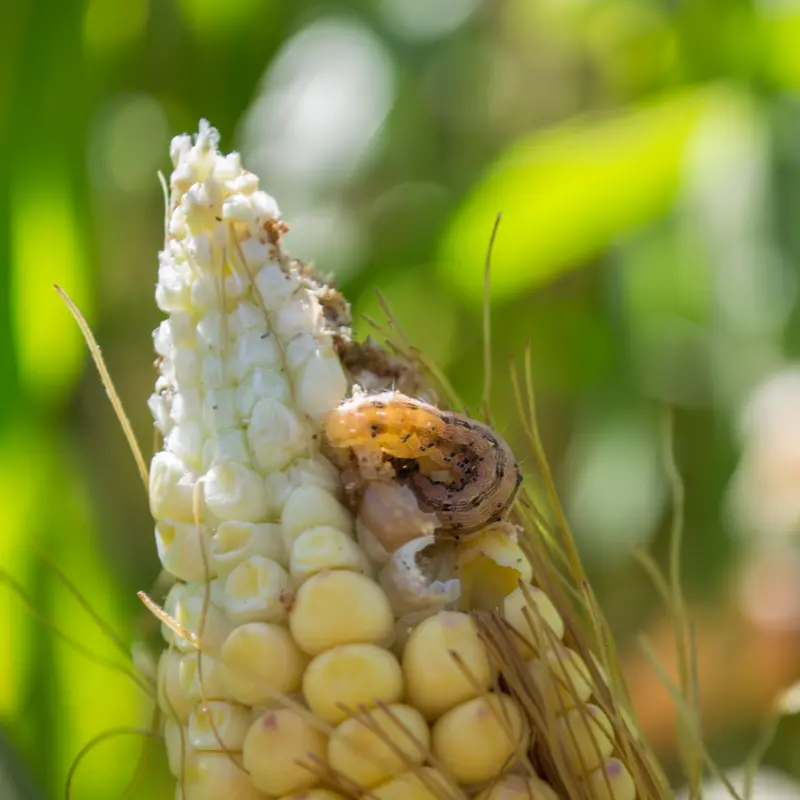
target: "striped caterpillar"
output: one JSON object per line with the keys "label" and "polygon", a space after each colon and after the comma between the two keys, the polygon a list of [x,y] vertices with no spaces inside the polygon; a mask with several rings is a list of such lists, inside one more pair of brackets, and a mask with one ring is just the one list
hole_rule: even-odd
{"label": "striped caterpillar", "polygon": [[367,481],[395,478],[412,491],[421,510],[435,514],[440,524],[438,531],[456,539],[479,530],[503,518],[512,504],[521,480],[518,464],[509,446],[498,434],[482,423],[451,411],[443,411],[431,405],[396,392],[389,391],[373,395],[360,394],[345,402],[329,415],[325,430],[328,441],[336,449],[349,449],[357,459],[361,477]]}

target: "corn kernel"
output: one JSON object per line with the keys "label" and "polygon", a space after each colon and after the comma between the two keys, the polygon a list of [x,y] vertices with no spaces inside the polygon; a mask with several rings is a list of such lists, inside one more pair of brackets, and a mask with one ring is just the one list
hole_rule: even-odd
{"label": "corn kernel", "polygon": [[253,621],[272,622],[282,622],[286,620],[293,597],[293,591],[288,573],[276,562],[261,556],[253,556],[239,565],[226,577],[224,592],[225,609],[233,623],[240,624]]}
{"label": "corn kernel", "polygon": [[599,767],[614,749],[612,723],[604,712],[598,707],[592,704],[587,704],[571,709],[556,720],[555,733],[563,754],[570,768],[581,775]]}
{"label": "corn kernel", "polygon": [[341,531],[330,526],[318,526],[305,531],[299,535],[292,546],[290,560],[290,575],[295,585],[299,585],[313,575],[328,569],[341,569],[368,574],[372,571],[364,554],[354,540]]}
{"label": "corn kernel", "polygon": [[476,624],[466,613],[445,610],[423,621],[412,631],[403,651],[402,662],[407,694],[410,703],[420,710],[427,719],[432,720],[464,701],[475,697],[489,689],[492,681],[492,670],[486,649],[480,638]]}
{"label": "corn kernel", "polygon": [[430,732],[421,714],[411,706],[394,704],[366,712],[347,720],[338,726],[331,736],[328,747],[328,762],[335,773],[356,784],[368,789],[406,771],[415,764],[421,764],[427,759],[430,745]]}
{"label": "corn kernel", "polygon": [[244,765],[256,787],[269,795],[277,796],[298,792],[311,787],[317,782],[319,765],[315,763],[315,759],[325,759],[326,741],[324,734],[297,712],[286,709],[269,710],[259,717],[251,726],[244,741],[243,758]]}
{"label": "corn kernel", "polygon": [[370,708],[382,703],[396,703],[402,699],[403,689],[402,671],[396,658],[389,651],[371,644],[351,644],[335,647],[315,657],[308,667],[303,677],[303,695],[311,711],[328,723],[337,724],[343,721],[349,716],[358,713],[361,707]]}
{"label": "corn kernel", "polygon": [[294,793],[290,795],[286,795],[278,800],[347,800],[343,794],[326,789],[315,788],[298,793]]}
{"label": "corn kernel", "polygon": [[[514,630],[511,636],[521,655],[526,660],[532,658],[557,640],[561,640],[564,634],[564,623],[554,605],[542,590],[532,585],[527,585],[518,588],[504,600],[503,607],[503,615],[506,621]],[[553,634],[539,628],[542,621],[548,625]],[[530,607],[532,602],[536,608]]]}
{"label": "corn kernel", "polygon": [[209,579],[216,575],[215,565],[203,557],[204,550],[208,553],[209,541],[209,529],[205,526],[198,526],[193,522],[189,523],[166,519],[161,519],[156,522],[155,537],[159,559],[166,570],[183,581]]}
{"label": "corn kernel", "polygon": [[286,550],[290,551],[295,539],[306,530],[319,526],[331,526],[347,534],[352,534],[353,526],[351,516],[332,494],[316,485],[305,484],[293,489],[286,501],[281,516],[282,529]]}
{"label": "corn kernel", "polygon": [[281,536],[281,526],[274,523],[259,523],[227,521],[220,523],[212,537],[209,550],[210,561],[217,573],[226,575],[239,564],[245,561],[252,555],[259,555],[283,565],[286,563],[286,555]]}
{"label": "corn kernel", "polygon": [[209,510],[222,520],[257,522],[264,521],[269,511],[263,486],[263,480],[255,471],[240,463],[229,461],[215,464],[207,473],[203,484],[205,501]]}
{"label": "corn kernel", "polygon": [[462,584],[462,598],[464,607],[489,611],[498,607],[506,596],[513,592],[520,580],[528,582],[532,579],[532,568],[524,552],[518,543],[516,529],[508,522],[498,522],[459,543],[457,567]]}
{"label": "corn kernel", "polygon": [[430,767],[422,767],[417,770],[403,773],[371,790],[371,797],[375,800],[439,800],[453,796],[453,787],[438,771]]}
{"label": "corn kernel", "polygon": [[200,752],[187,759],[175,797],[184,800],[219,800],[223,798],[234,797],[238,800],[266,800],[232,754],[220,752]]}
{"label": "corn kernel", "polygon": [[180,678],[181,663],[183,656],[179,651],[170,649],[161,654],[158,665],[157,681],[159,706],[168,717],[172,717],[183,725],[187,722],[194,702],[183,689]]}
{"label": "corn kernel", "polygon": [[166,719],[164,727],[164,736],[168,766],[174,776],[180,778],[183,773],[188,762],[196,753],[195,748],[189,742],[187,730],[178,723],[171,719]]}
{"label": "corn kernel", "polygon": [[151,515],[156,519],[171,519],[191,524],[195,521],[195,512],[200,510],[195,499],[195,482],[179,457],[173,453],[162,451],[155,454],[151,462],[149,474],[149,494]]}
{"label": "corn kernel", "polygon": [[225,699],[229,697],[227,690],[222,681],[222,675],[219,662],[214,658],[200,651],[185,654],[181,662],[179,674],[181,689],[193,701]]}
{"label": "corn kernel", "polygon": [[520,775],[508,775],[490,788],[480,793],[474,800],[560,800],[554,789],[548,784],[536,777]]}
{"label": "corn kernel", "polygon": [[492,693],[465,702],[444,714],[432,727],[432,751],[459,783],[466,785],[478,784],[495,778],[513,766],[518,757],[528,749],[529,732],[521,711],[513,699],[506,695]]}
{"label": "corn kernel", "polygon": [[528,673],[541,695],[544,707],[552,709],[551,713],[559,714],[564,711],[588,700],[593,691],[590,674],[588,668],[579,654],[570,648],[561,646],[545,652],[542,657],[532,659],[528,664]]}
{"label": "corn kernel", "polygon": [[323,572],[313,576],[299,588],[289,619],[290,629],[295,640],[301,649],[313,656],[340,644],[363,643],[387,644],[393,633],[394,619],[386,596],[376,583],[363,575],[349,571],[335,570]]}
{"label": "corn kernel", "polygon": [[[207,585],[201,582],[193,582],[185,584],[177,583],[172,587],[165,601],[165,610],[179,626],[190,634],[194,634],[205,649],[215,650],[221,645],[231,628],[231,624],[221,609],[210,600],[210,591]],[[187,652],[194,652],[197,646],[192,639],[183,637],[167,625],[162,624],[165,641],[172,642],[180,650]]]}
{"label": "corn kernel", "polygon": [[333,353],[323,354],[317,351],[302,367],[295,385],[295,394],[298,407],[313,420],[319,422],[342,401],[347,391],[347,381],[339,358]]}
{"label": "corn kernel", "polygon": [[230,697],[242,703],[252,706],[269,704],[275,697],[277,692],[287,694],[299,690],[305,663],[305,659],[286,628],[273,623],[254,622],[245,624],[233,630],[223,645],[220,656],[222,666],[223,682]]}
{"label": "corn kernel", "polygon": [[240,751],[250,724],[249,710],[241,705],[220,701],[209,701],[195,706],[191,713],[187,727],[189,744],[196,750],[217,750]]}
{"label": "corn kernel", "polygon": [[636,800],[637,792],[634,780],[630,773],[623,763],[615,758],[609,758],[604,765],[593,771],[586,778],[586,785],[593,800]]}

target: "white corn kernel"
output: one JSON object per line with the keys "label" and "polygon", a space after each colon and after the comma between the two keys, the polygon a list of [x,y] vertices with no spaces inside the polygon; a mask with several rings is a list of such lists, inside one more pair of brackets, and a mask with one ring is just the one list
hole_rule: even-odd
{"label": "white corn kernel", "polygon": [[263,397],[256,402],[251,414],[248,430],[248,438],[255,462],[263,473],[278,471],[287,467],[294,458],[304,453],[307,448],[310,434],[297,415],[285,405],[271,398]]}
{"label": "white corn kernel", "polygon": [[204,496],[208,509],[222,520],[256,522],[264,521],[269,510],[266,500],[262,479],[256,472],[241,463],[231,462],[222,462],[213,466],[206,475],[204,483]]}
{"label": "white corn kernel", "polygon": [[173,575],[182,580],[188,581],[214,577],[216,573],[215,565],[208,559],[209,529],[205,526],[199,526],[194,523],[179,522],[171,519],[161,519],[156,522],[155,536],[158,555],[163,567]]}
{"label": "white corn kernel", "polygon": [[173,641],[176,647],[184,652],[195,651],[197,642],[207,649],[217,649],[229,632],[231,626],[223,611],[211,601],[209,588],[200,582],[193,582],[186,584],[177,584],[170,590],[165,603],[165,609],[187,635],[193,634],[192,638],[186,638],[162,623],[166,640]]}
{"label": "white corn kernel", "polygon": [[187,730],[178,723],[171,719],[166,719],[164,726],[164,738],[167,756],[167,761],[171,774],[178,778],[182,775],[190,759],[197,753],[190,743]]}
{"label": "white corn kernel", "polygon": [[195,521],[195,481],[181,460],[172,453],[164,451],[155,454],[151,462],[149,476],[149,494],[151,515],[156,519],[170,519],[190,523]]}
{"label": "white corn kernel", "polygon": [[183,689],[180,678],[181,663],[184,656],[180,651],[173,649],[167,649],[160,656],[157,675],[158,701],[159,706],[169,718],[173,718],[181,724],[185,724],[188,720],[194,702]]}
{"label": "white corn kernel", "polygon": [[347,391],[347,381],[339,358],[333,353],[323,355],[317,352],[303,364],[296,382],[296,401],[299,408],[313,420],[321,422],[329,412],[343,400]]}

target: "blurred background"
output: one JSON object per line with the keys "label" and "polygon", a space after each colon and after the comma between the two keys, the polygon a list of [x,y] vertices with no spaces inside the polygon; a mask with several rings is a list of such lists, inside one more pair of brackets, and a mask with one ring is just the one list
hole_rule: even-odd
{"label": "blurred background", "polygon": [[[641,635],[672,672],[673,642],[666,612],[631,548],[644,545],[664,565],[672,511],[663,461],[663,405],[674,407],[676,457],[686,485],[683,579],[696,637],[706,741],[725,769],[741,764],[770,723],[775,695],[800,677],[800,310],[800,3],[795,0],[232,0],[14,0],[0,9],[0,578],[0,794],[4,799],[62,797],[69,767],[84,745],[108,731],[75,772],[72,797],[102,800],[123,796],[150,721],[146,700],[125,675],[81,653],[63,637],[119,663],[124,660],[55,572],[60,569],[125,643],[137,636],[143,613],[134,592],[150,588],[158,570],[146,495],[80,334],[51,286],[62,284],[88,317],[145,452],[154,437],[146,405],[154,378],[151,332],[160,320],[152,298],[165,211],[156,171],[169,172],[168,141],[207,117],[277,199],[291,230],[286,247],[335,275],[354,306],[358,332],[370,332],[360,316],[382,317],[373,289],[380,288],[411,340],[441,367],[468,405],[477,409],[482,392],[481,321],[484,258],[495,216],[503,213],[493,260],[493,413],[530,470],[506,367],[530,342],[545,442],[590,575],[616,634],[643,730],[678,787],[675,708],[637,644]],[[782,718],[764,756],[768,767],[800,780],[800,718]],[[171,798],[160,748],[153,747],[137,797]]]}

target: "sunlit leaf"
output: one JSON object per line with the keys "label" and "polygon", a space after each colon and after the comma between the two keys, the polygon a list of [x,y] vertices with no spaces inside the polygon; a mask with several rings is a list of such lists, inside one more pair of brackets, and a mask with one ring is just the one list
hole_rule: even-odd
{"label": "sunlit leaf", "polygon": [[12,302],[13,330],[22,384],[33,394],[50,398],[59,396],[72,385],[85,357],[81,335],[52,286],[57,283],[65,287],[86,312],[88,305],[88,268],[83,239],[75,212],[75,198],[64,175],[51,170],[39,175],[20,173],[18,184],[13,188],[14,202],[12,206]]}
{"label": "sunlit leaf", "polygon": [[764,14],[762,20],[762,28],[764,36],[764,61],[763,68],[767,76],[783,88],[796,90],[800,85],[800,14],[796,8],[788,4],[776,4],[775,8]]}
{"label": "sunlit leaf", "polygon": [[492,285],[495,296],[504,298],[542,283],[590,258],[625,233],[664,213],[680,186],[686,150],[703,119],[726,106],[730,96],[722,90],[708,89],[682,91],[645,107],[601,119],[578,120],[531,136],[516,143],[493,164],[481,182],[473,189],[456,215],[443,241],[439,270],[452,286],[477,302],[483,293],[483,258],[494,217],[502,211],[503,220],[493,257]]}

